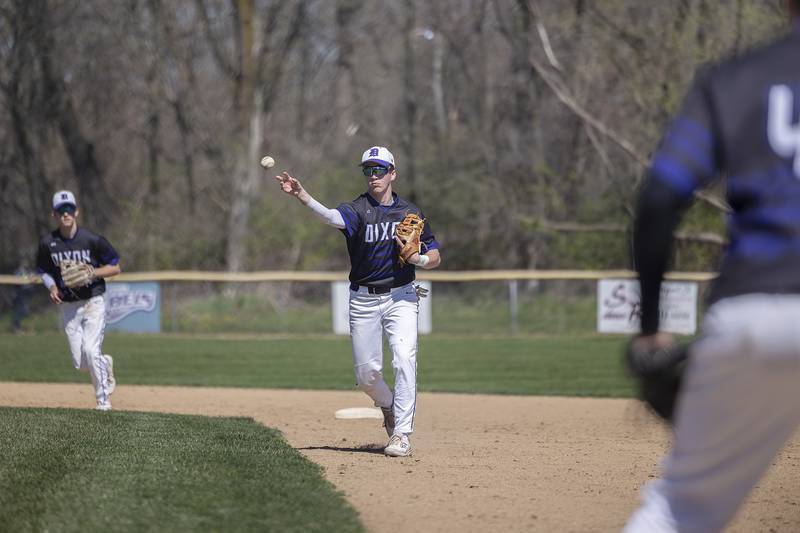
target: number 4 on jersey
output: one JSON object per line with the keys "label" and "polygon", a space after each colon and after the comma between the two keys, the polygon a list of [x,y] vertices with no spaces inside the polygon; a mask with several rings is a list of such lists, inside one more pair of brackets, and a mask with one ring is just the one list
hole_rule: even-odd
{"label": "number 4 on jersey", "polygon": [[769,105],[767,131],[769,143],[774,151],[782,157],[793,157],[793,165],[795,176],[800,180],[800,123],[793,123],[794,105],[795,98],[792,89],[785,85],[772,86],[769,95]]}

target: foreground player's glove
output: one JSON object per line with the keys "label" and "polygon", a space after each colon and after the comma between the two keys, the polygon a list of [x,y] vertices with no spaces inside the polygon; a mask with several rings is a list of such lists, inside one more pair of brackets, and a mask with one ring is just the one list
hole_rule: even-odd
{"label": "foreground player's glove", "polygon": [[421,249],[420,239],[424,226],[425,221],[416,214],[410,213],[405,216],[402,222],[400,222],[396,228],[396,236],[403,244],[399,251],[400,266],[404,266],[415,253],[419,254]]}
{"label": "foreground player's glove", "polygon": [[688,359],[688,344],[676,344],[663,348],[647,350],[636,347],[636,338],[628,344],[624,355],[625,363],[628,370],[638,383],[638,396],[643,401],[660,417],[668,422],[672,422],[674,407]]}
{"label": "foreground player's glove", "polygon": [[88,285],[94,280],[94,268],[90,265],[83,263],[70,260],[65,260],[60,263],[60,269],[61,277],[66,287],[71,289]]}

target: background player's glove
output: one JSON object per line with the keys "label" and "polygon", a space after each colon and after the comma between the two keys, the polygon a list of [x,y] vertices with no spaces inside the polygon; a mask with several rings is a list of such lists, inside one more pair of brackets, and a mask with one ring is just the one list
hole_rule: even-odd
{"label": "background player's glove", "polygon": [[421,249],[420,239],[424,226],[424,220],[414,213],[410,213],[405,216],[402,222],[400,222],[396,228],[396,236],[402,243],[399,253],[400,265],[404,266],[415,253],[419,254]]}
{"label": "background player's glove", "polygon": [[647,404],[650,409],[667,422],[672,422],[674,407],[688,359],[688,344],[675,344],[666,347],[653,349],[643,349],[637,345],[635,338],[627,346],[624,356],[626,366],[628,370],[638,383],[638,397]]}
{"label": "background player's glove", "polygon": [[66,287],[71,289],[88,285],[94,280],[94,268],[90,265],[83,263],[70,260],[65,260],[60,263],[60,267],[61,277]]}
{"label": "background player's glove", "polygon": [[416,294],[419,299],[426,298],[428,295],[429,290],[425,288],[420,285],[415,284],[414,286]]}

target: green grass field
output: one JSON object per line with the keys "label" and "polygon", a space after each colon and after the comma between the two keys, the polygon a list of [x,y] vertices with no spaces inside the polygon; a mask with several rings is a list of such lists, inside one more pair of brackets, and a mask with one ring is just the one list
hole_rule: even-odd
{"label": "green grass field", "polygon": [[[109,334],[104,343],[105,351],[115,357],[115,371],[121,384],[257,387],[261,388],[354,389],[350,340],[346,337],[282,338],[227,338],[216,336],[190,336]],[[568,337],[477,338],[421,337],[418,359],[419,390],[475,393],[629,397],[633,387],[619,364],[623,337],[588,335]],[[73,370],[63,334],[39,334],[35,335],[0,335],[0,381],[85,382],[86,376]],[[387,348],[385,358],[386,378],[391,381],[391,366]]]}
{"label": "green grass field", "polygon": [[118,412],[103,413],[85,410],[0,408],[0,530],[17,532],[36,531],[284,531],[288,532],[327,531],[363,531],[356,512],[322,475],[321,469],[292,449],[277,431],[264,427],[249,419]]}

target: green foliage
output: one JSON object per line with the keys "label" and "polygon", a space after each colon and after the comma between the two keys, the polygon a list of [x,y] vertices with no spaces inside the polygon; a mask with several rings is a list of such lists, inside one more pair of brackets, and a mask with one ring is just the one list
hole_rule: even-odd
{"label": "green foliage", "polygon": [[[310,270],[343,269],[350,268],[344,239],[341,232],[325,224],[294,198],[280,191],[273,183],[269,183],[252,209],[248,247],[251,251],[248,268],[255,270],[266,269],[289,269]],[[349,202],[366,190],[365,181],[356,169],[331,168],[325,175],[305,179],[301,176],[297,176],[311,195],[326,206],[333,208],[343,202]]]}
{"label": "green foliage", "polygon": [[214,418],[146,413],[106,412],[59,409],[0,409],[0,523],[5,531],[294,531],[363,531],[356,512],[322,475],[321,469],[288,445],[279,432],[243,418]]}
{"label": "green foliage", "polygon": [[[630,219],[622,214],[619,207],[621,200],[616,194],[612,187],[599,194],[593,195],[590,190],[578,189],[572,192],[573,200],[560,206],[558,211],[553,210],[551,215],[559,220],[573,221],[584,228],[584,231],[563,231],[539,229],[546,236],[549,252],[546,267],[553,269],[625,269],[630,267],[630,233],[627,229],[631,223]],[[616,225],[621,231],[600,230],[587,231],[599,221],[606,225]]]}
{"label": "green foliage", "polygon": [[327,332],[331,330],[332,319],[330,302],[315,302],[297,301],[278,307],[262,296],[247,292],[232,297],[222,295],[193,300],[182,304],[177,313],[177,323],[173,325],[169,320],[165,325],[168,330],[191,333],[216,332],[291,333],[316,332]]}
{"label": "green foliage", "polygon": [[[694,271],[716,271],[722,253],[725,249],[719,245],[694,242],[679,242],[675,248],[673,270]],[[725,215],[716,209],[701,202],[695,202],[687,211],[678,230],[692,233],[703,232],[711,232],[723,237],[726,237]]]}
{"label": "green foliage", "polygon": [[[259,283],[256,287],[246,285],[233,295],[190,288],[183,290],[191,295],[173,303],[169,286],[163,288],[162,309],[162,328],[165,332],[195,334],[216,333],[327,334],[332,331],[330,292],[327,286],[305,287],[301,284],[261,287]],[[432,296],[433,327],[436,334],[454,334],[475,336],[508,334],[513,332],[508,282],[484,282],[480,283],[435,283]],[[594,283],[566,282],[544,282],[540,284],[520,282],[518,301],[518,333],[525,334],[591,333],[595,331],[596,297]],[[611,243],[594,234],[582,234],[564,245],[565,261],[584,261],[588,264],[596,263],[599,259],[591,254],[608,254],[610,269],[615,256]],[[22,333],[62,331],[57,307],[49,304],[22,321]],[[0,332],[10,332],[10,316],[0,313]],[[588,244],[583,247],[574,246],[576,238],[585,239]],[[582,258],[571,255],[580,249],[586,255]]]}
{"label": "green foliage", "polygon": [[628,235],[623,233],[588,232],[586,233],[561,233],[551,234],[549,241],[552,252],[552,257],[550,267],[556,269],[626,269],[630,267],[630,244]]}
{"label": "green foliage", "polygon": [[[469,336],[502,335],[514,333],[510,305],[508,301],[508,288],[506,283],[498,284],[486,284],[481,291],[474,288],[458,295],[456,290],[450,290],[445,294],[435,293],[432,319],[434,331],[438,334],[455,334]],[[596,316],[596,299],[593,295],[579,294],[535,288],[526,288],[525,282],[520,282],[518,297],[517,333],[525,335],[540,334],[590,333],[595,330]]]}

